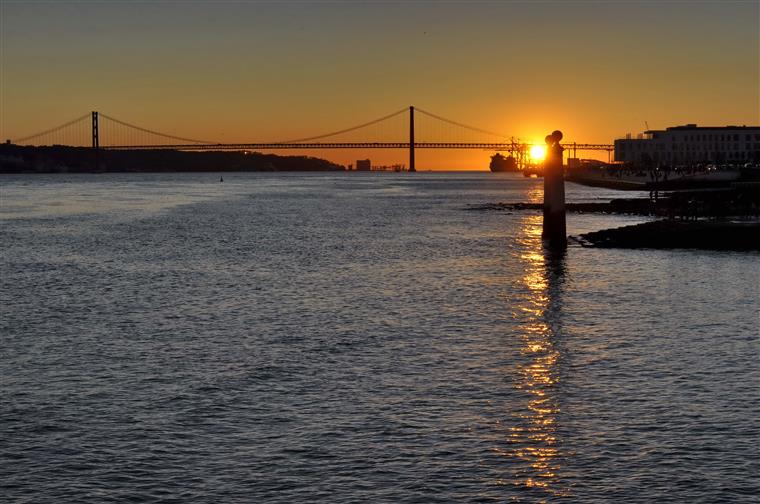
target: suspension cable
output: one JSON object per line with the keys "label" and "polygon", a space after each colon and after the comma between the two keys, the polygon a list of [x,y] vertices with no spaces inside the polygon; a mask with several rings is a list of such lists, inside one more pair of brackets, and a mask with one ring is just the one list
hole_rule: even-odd
{"label": "suspension cable", "polygon": [[[373,125],[407,112],[409,109],[406,107],[400,110],[368,122],[337,131],[315,136],[284,141],[275,143],[288,144],[306,142],[325,138],[353,131]],[[219,142],[186,138],[159,132],[128,123],[102,113],[99,116],[131,129],[165,138],[198,144],[216,144]],[[445,118],[419,108],[414,109],[423,114],[443,122],[477,132],[501,138],[507,138],[507,135],[475,127]],[[14,140],[14,143],[24,142],[31,139],[52,133],[72,125],[89,117],[90,117],[90,112],[82,116],[60,125],[41,132]]]}
{"label": "suspension cable", "polygon": [[445,118],[424,110],[419,108],[415,107],[415,111],[421,112],[423,114],[447,123],[461,127],[478,132],[502,138],[507,138],[508,136],[501,133],[497,133],[492,131],[486,130],[471,126],[448,119]]}
{"label": "suspension cable", "polygon": [[200,144],[215,144],[220,143],[210,141],[185,138],[167,134],[152,130],[138,126],[119,120],[102,113],[100,113],[99,116],[124,126],[147,133],[171,139]]}
{"label": "suspension cable", "polygon": [[75,119],[55,127],[49,129],[42,132],[31,135],[21,138],[16,139],[12,142],[15,143],[24,142],[30,139],[38,137],[49,134],[69,126],[90,117],[91,113],[87,113],[87,114]]}
{"label": "suspension cable", "polygon": [[406,112],[408,111],[408,108],[405,108],[393,113],[363,124],[326,134],[310,137],[278,142],[274,143],[286,144],[289,143],[297,143],[310,141],[324,138],[360,129],[383,121]]}

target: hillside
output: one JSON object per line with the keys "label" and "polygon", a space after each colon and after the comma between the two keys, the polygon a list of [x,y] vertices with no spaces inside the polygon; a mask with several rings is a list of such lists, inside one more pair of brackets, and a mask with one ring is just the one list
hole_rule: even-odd
{"label": "hillside", "polygon": [[95,153],[91,148],[58,146],[42,147],[32,147],[9,144],[0,144],[0,173],[53,173],[104,172],[155,172],[240,171],[336,171],[345,170],[343,166],[318,158],[302,156],[280,156],[272,154],[233,152],[193,152],[170,150],[130,150],[118,151],[100,150],[96,168]]}

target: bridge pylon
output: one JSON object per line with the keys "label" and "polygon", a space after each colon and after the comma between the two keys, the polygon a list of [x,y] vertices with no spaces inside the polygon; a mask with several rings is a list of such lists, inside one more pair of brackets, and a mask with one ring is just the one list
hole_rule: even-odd
{"label": "bridge pylon", "polygon": [[92,137],[92,146],[94,154],[94,171],[99,171],[99,136],[98,119],[99,119],[97,111],[91,111]]}
{"label": "bridge pylon", "polygon": [[410,116],[409,131],[409,172],[416,172],[415,163],[415,151],[414,128],[414,106],[410,106],[409,109]]}
{"label": "bridge pylon", "polygon": [[98,111],[91,111],[92,123],[92,148],[95,149],[99,148],[99,142],[98,119]]}

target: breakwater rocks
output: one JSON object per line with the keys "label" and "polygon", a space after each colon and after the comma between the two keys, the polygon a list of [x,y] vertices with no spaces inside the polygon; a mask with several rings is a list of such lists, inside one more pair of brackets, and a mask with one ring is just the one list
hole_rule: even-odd
{"label": "breakwater rocks", "polygon": [[573,240],[583,246],[607,248],[646,248],[661,249],[684,248],[715,250],[760,251],[760,222],[695,221],[661,220],[583,234]]}
{"label": "breakwater rocks", "polygon": [[[618,199],[607,202],[571,203],[566,203],[565,207],[567,212],[584,213],[606,213],[619,214],[652,215],[655,210],[653,202],[648,199],[642,198],[636,199]],[[475,205],[466,207],[466,210],[481,211],[513,211],[542,210],[544,203],[488,203],[490,204]]]}
{"label": "breakwater rocks", "polygon": [[[571,238],[570,241],[587,247],[624,248],[657,248],[661,249],[680,248],[719,250],[760,251],[760,192],[755,185],[724,190],[673,192],[655,200],[646,198],[616,199],[608,202],[566,203],[566,211],[576,213],[599,213],[667,217],[666,219],[625,227],[598,231]],[[491,203],[467,207],[468,210],[513,212],[518,211],[542,211],[543,203]]]}

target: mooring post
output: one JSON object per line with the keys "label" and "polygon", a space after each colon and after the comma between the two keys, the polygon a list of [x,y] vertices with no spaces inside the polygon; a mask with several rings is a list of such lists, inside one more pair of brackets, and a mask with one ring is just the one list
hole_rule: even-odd
{"label": "mooring post", "polygon": [[563,148],[559,143],[562,138],[562,133],[557,130],[550,135],[546,137],[547,151],[544,164],[544,192],[543,215],[543,228],[542,237],[549,248],[563,248],[567,245],[566,230],[565,203],[563,158]]}
{"label": "mooring post", "polygon": [[415,151],[414,128],[414,107],[410,105],[409,110],[410,114],[409,139],[409,172],[416,172],[415,163]]}
{"label": "mooring post", "polygon": [[95,172],[99,171],[99,141],[98,118],[98,111],[92,111],[92,146],[94,153],[94,170]]}

